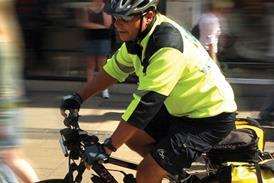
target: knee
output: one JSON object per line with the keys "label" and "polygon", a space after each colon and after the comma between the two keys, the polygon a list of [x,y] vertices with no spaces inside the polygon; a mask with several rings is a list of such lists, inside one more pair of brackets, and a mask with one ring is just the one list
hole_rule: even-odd
{"label": "knee", "polygon": [[129,141],[128,141],[125,143],[127,146],[128,147],[132,150],[135,151],[136,147],[132,142],[130,139]]}
{"label": "knee", "polygon": [[168,173],[162,168],[157,164],[150,154],[149,155],[148,154],[138,166],[136,178],[138,183],[155,182],[161,182],[161,180],[165,177],[167,177]]}
{"label": "knee", "polygon": [[[150,177],[154,175],[152,174],[153,171],[149,165],[150,164],[145,161],[142,161],[138,166],[137,170],[136,179],[139,180],[144,180],[147,178],[145,177]],[[149,175],[147,174],[151,174],[153,175]]]}

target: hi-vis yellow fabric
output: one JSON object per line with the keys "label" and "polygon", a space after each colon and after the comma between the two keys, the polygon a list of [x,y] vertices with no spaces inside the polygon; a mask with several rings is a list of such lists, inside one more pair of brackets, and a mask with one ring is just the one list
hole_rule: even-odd
{"label": "hi-vis yellow fabric", "polygon": [[[239,165],[238,165],[234,162],[232,167],[231,174],[231,183],[257,183],[257,180],[256,171],[255,167],[248,164],[239,163]],[[261,174],[263,183],[273,183],[274,181],[274,172],[270,169],[265,169],[261,168]],[[260,167],[265,163],[269,161],[274,161],[273,159],[269,159],[261,162],[259,164]]]}
{"label": "hi-vis yellow fabric", "polygon": [[149,33],[139,43],[143,47],[142,54],[142,59],[144,58],[146,47],[150,37],[157,26],[164,22],[168,22],[173,26],[180,31],[182,40],[184,46],[183,51],[169,47],[165,47],[158,50],[150,57],[146,73],[143,72],[143,67],[138,56],[129,53],[125,43],[120,48],[107,62],[104,69],[109,75],[121,82],[125,80],[129,74],[135,72],[139,79],[138,88],[131,103],[126,110],[122,118],[127,121],[137,106],[142,96],[136,94],[145,91],[153,91],[158,93],[167,97],[164,103],[169,113],[175,116],[185,116],[191,118],[200,118],[214,116],[224,112],[234,112],[237,108],[234,99],[233,91],[218,67],[203,48],[199,42],[187,31],[171,20],[162,15],[158,14],[155,22]]}

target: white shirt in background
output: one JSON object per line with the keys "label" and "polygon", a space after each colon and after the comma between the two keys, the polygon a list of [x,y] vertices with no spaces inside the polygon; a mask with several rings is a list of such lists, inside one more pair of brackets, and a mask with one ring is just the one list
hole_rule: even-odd
{"label": "white shirt in background", "polygon": [[208,45],[212,44],[214,52],[217,53],[218,51],[218,40],[221,33],[221,31],[219,19],[217,16],[212,13],[207,13],[202,15],[199,21],[200,37],[200,39],[199,37],[201,44],[206,48],[204,49],[208,50]]}

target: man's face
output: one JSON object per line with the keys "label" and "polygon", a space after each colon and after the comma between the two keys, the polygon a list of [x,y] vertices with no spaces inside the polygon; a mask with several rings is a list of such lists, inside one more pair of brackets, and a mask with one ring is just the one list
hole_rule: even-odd
{"label": "man's face", "polygon": [[[137,36],[140,26],[141,21],[140,20],[140,16],[138,15],[129,20],[122,20],[124,19],[117,17],[113,17],[115,18],[115,22],[114,25],[118,33],[121,40],[124,41],[128,41],[135,40],[135,39]],[[153,19],[154,15],[154,12],[152,11],[148,11],[143,17],[142,29],[141,31],[145,30],[148,25],[150,24]]]}
{"label": "man's face", "polygon": [[126,21],[120,18],[115,18],[115,22],[114,25],[118,33],[121,40],[123,41],[127,41],[134,40],[136,37],[138,33],[140,25],[140,20],[139,16],[137,16],[132,19],[133,20]]}

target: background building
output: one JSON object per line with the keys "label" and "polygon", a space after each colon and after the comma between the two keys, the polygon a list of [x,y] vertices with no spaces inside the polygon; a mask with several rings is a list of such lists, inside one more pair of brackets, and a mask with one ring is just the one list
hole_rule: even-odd
{"label": "background building", "polygon": [[[26,48],[25,77],[29,79],[68,80],[85,80],[85,65],[84,60],[81,50],[81,43],[84,38],[82,30],[76,26],[75,17],[75,10],[85,5],[90,1],[84,0],[80,2],[75,0],[17,0],[17,9],[25,41]],[[274,66],[274,57],[273,4],[270,0],[217,0],[218,3],[233,3],[234,7],[226,15],[227,25],[227,29],[221,40],[225,41],[218,56],[223,71],[227,77],[250,79],[249,82],[253,79],[263,79],[267,82],[272,83]],[[160,0],[160,11],[178,22],[189,31],[197,23],[200,16],[203,13],[206,0]],[[120,42],[113,31],[113,51],[119,46]]]}

